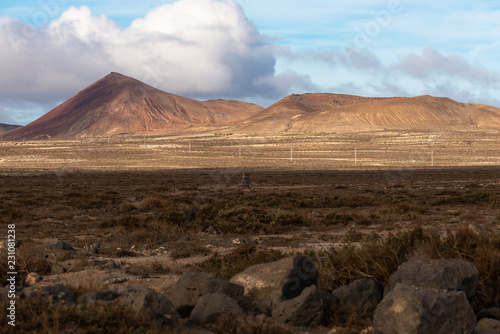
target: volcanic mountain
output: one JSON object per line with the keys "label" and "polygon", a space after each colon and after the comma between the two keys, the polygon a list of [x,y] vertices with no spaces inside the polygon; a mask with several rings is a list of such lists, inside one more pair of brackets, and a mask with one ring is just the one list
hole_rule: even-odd
{"label": "volcanic mountain", "polygon": [[371,98],[356,96],[336,94],[295,94],[289,96],[251,117],[241,122],[234,131],[244,133],[252,132],[261,133],[292,132],[340,132],[394,130],[457,130],[464,131],[494,129],[500,129],[500,108],[484,105],[460,103],[447,98],[434,97],[430,96],[383,98]]}
{"label": "volcanic mountain", "polygon": [[0,133],[5,133],[21,127],[22,126],[17,125],[13,125],[0,123]]}
{"label": "volcanic mountain", "polygon": [[98,137],[122,134],[136,134],[165,133],[174,131],[194,125],[210,125],[226,123],[247,118],[262,110],[258,105],[229,100],[215,100],[202,102],[164,92],[132,78],[116,73],[112,73],[78,93],[70,99],[38,119],[22,128],[13,131],[5,137],[9,140],[51,138]]}

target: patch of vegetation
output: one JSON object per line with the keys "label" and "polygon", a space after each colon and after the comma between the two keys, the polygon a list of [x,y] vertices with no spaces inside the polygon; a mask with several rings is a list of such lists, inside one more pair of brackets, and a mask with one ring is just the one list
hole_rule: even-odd
{"label": "patch of vegetation", "polygon": [[470,204],[476,204],[485,203],[496,204],[500,203],[499,196],[488,192],[478,191],[470,191],[463,193],[459,193],[455,191],[450,191],[446,192],[441,192],[440,195],[443,196],[432,203],[434,206],[445,205]]}
{"label": "patch of vegetation", "polygon": [[477,292],[478,297],[484,305],[499,307],[500,300],[500,235],[486,232],[482,233],[477,233],[467,228],[460,229],[454,233],[451,232],[444,236],[432,231],[415,228],[406,232],[392,234],[384,239],[365,241],[359,248],[347,243],[343,248],[317,252],[306,252],[310,256],[314,257],[321,273],[320,278],[320,289],[331,290],[352,283],[355,279],[366,278],[371,278],[383,283],[387,283],[391,274],[396,271],[399,266],[413,256],[418,255],[430,258],[460,258],[472,262],[477,268],[480,274],[479,284]]}
{"label": "patch of vegetation", "polygon": [[[68,307],[55,305],[49,306],[41,300],[33,299],[28,300],[20,300],[17,306],[19,311],[16,314],[16,327],[6,326],[9,328],[4,328],[6,334],[10,329],[12,333],[56,333],[69,332],[100,333],[149,334],[164,333],[166,329],[163,329],[157,324],[146,317],[137,315],[131,310],[125,307],[112,306],[104,307],[87,307],[80,304]],[[5,300],[0,303],[1,306],[0,315],[5,320],[7,313],[7,301]]]}
{"label": "patch of vegetation", "polygon": [[208,260],[197,267],[197,270],[204,271],[228,280],[236,274],[255,264],[268,263],[284,258],[286,255],[279,251],[264,249],[259,249],[254,245],[244,245],[235,249],[228,254],[223,256],[220,256],[216,253]]}

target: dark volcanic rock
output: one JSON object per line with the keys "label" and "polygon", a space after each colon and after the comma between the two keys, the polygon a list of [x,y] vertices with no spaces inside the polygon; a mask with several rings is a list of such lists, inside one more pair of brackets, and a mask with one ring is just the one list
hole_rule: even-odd
{"label": "dark volcanic rock", "polygon": [[302,291],[301,295],[295,298],[283,301],[283,302],[275,306],[272,313],[272,317],[276,322],[298,327],[316,327],[322,325],[324,322],[324,314],[325,316],[323,301],[320,294],[315,286],[309,286]]}

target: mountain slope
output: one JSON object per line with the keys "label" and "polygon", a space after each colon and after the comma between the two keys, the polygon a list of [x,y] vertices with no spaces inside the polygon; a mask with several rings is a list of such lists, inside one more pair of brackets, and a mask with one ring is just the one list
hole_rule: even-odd
{"label": "mountain slope", "polygon": [[200,124],[208,125],[229,122],[249,117],[262,109],[258,106],[236,101],[227,101],[221,100],[202,102],[163,92],[132,78],[116,73],[112,73],[81,91],[70,99],[35,121],[22,128],[9,133],[6,139],[17,140],[22,138],[31,139],[48,138],[97,137],[124,134],[136,134],[154,131],[170,131],[191,125]]}
{"label": "mountain slope", "polygon": [[0,123],[0,134],[3,133],[5,133],[21,127],[22,126],[17,125],[13,125]]}
{"label": "mountain slope", "polygon": [[333,94],[304,94],[289,96],[259,113],[243,121],[237,128],[237,132],[257,132],[261,133],[274,132],[334,132],[396,130],[459,130],[500,129],[500,108],[482,105],[460,103],[447,98],[424,96],[409,98],[400,97],[390,98],[368,98],[356,96]]}

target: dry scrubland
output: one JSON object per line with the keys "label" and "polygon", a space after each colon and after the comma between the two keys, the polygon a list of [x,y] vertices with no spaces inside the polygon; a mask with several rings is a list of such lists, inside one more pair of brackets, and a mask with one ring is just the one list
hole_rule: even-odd
{"label": "dry scrubland", "polygon": [[[498,133],[379,133],[375,134],[256,137],[210,136],[147,138],[116,137],[105,139],[52,142],[0,143],[0,226],[16,223],[17,236],[23,243],[18,249],[18,269],[23,279],[31,271],[45,276],[40,285],[60,282],[70,287],[77,297],[89,291],[106,290],[120,285],[113,278],[117,274],[95,265],[113,260],[120,268],[120,277],[127,278],[125,284],[140,284],[162,292],[171,287],[182,273],[195,270],[208,272],[227,279],[253,264],[277,260],[290,254],[308,254],[315,260],[320,272],[319,289],[330,291],[360,278],[373,278],[385,284],[401,263],[417,255],[433,258],[461,258],[474,263],[480,274],[478,291],[473,304],[475,310],[500,306],[500,168],[500,141]],[[41,301],[25,300],[19,304],[17,330],[50,333],[79,328],[89,332],[155,333],[167,330],[123,308],[106,308],[99,311],[79,305],[70,307],[40,305]],[[338,310],[327,319],[328,326],[339,328],[339,333],[355,333],[371,325],[371,319],[354,317],[349,309]],[[242,324],[220,322],[206,327],[215,332],[233,331]],[[250,328],[250,332],[293,332],[289,327]],[[243,172],[250,172],[252,189],[237,188]],[[50,245],[62,240],[74,248],[75,252],[57,251]],[[96,253],[85,249],[85,244],[101,244]],[[1,272],[5,283],[6,261],[1,261]],[[358,165],[354,167],[354,148],[358,151]],[[430,169],[432,148],[436,167]],[[173,332],[193,331],[182,326]],[[290,162],[290,148],[293,144],[294,159]],[[5,308],[2,304],[0,318],[5,319]],[[54,265],[62,267],[68,272],[54,270]]]}

